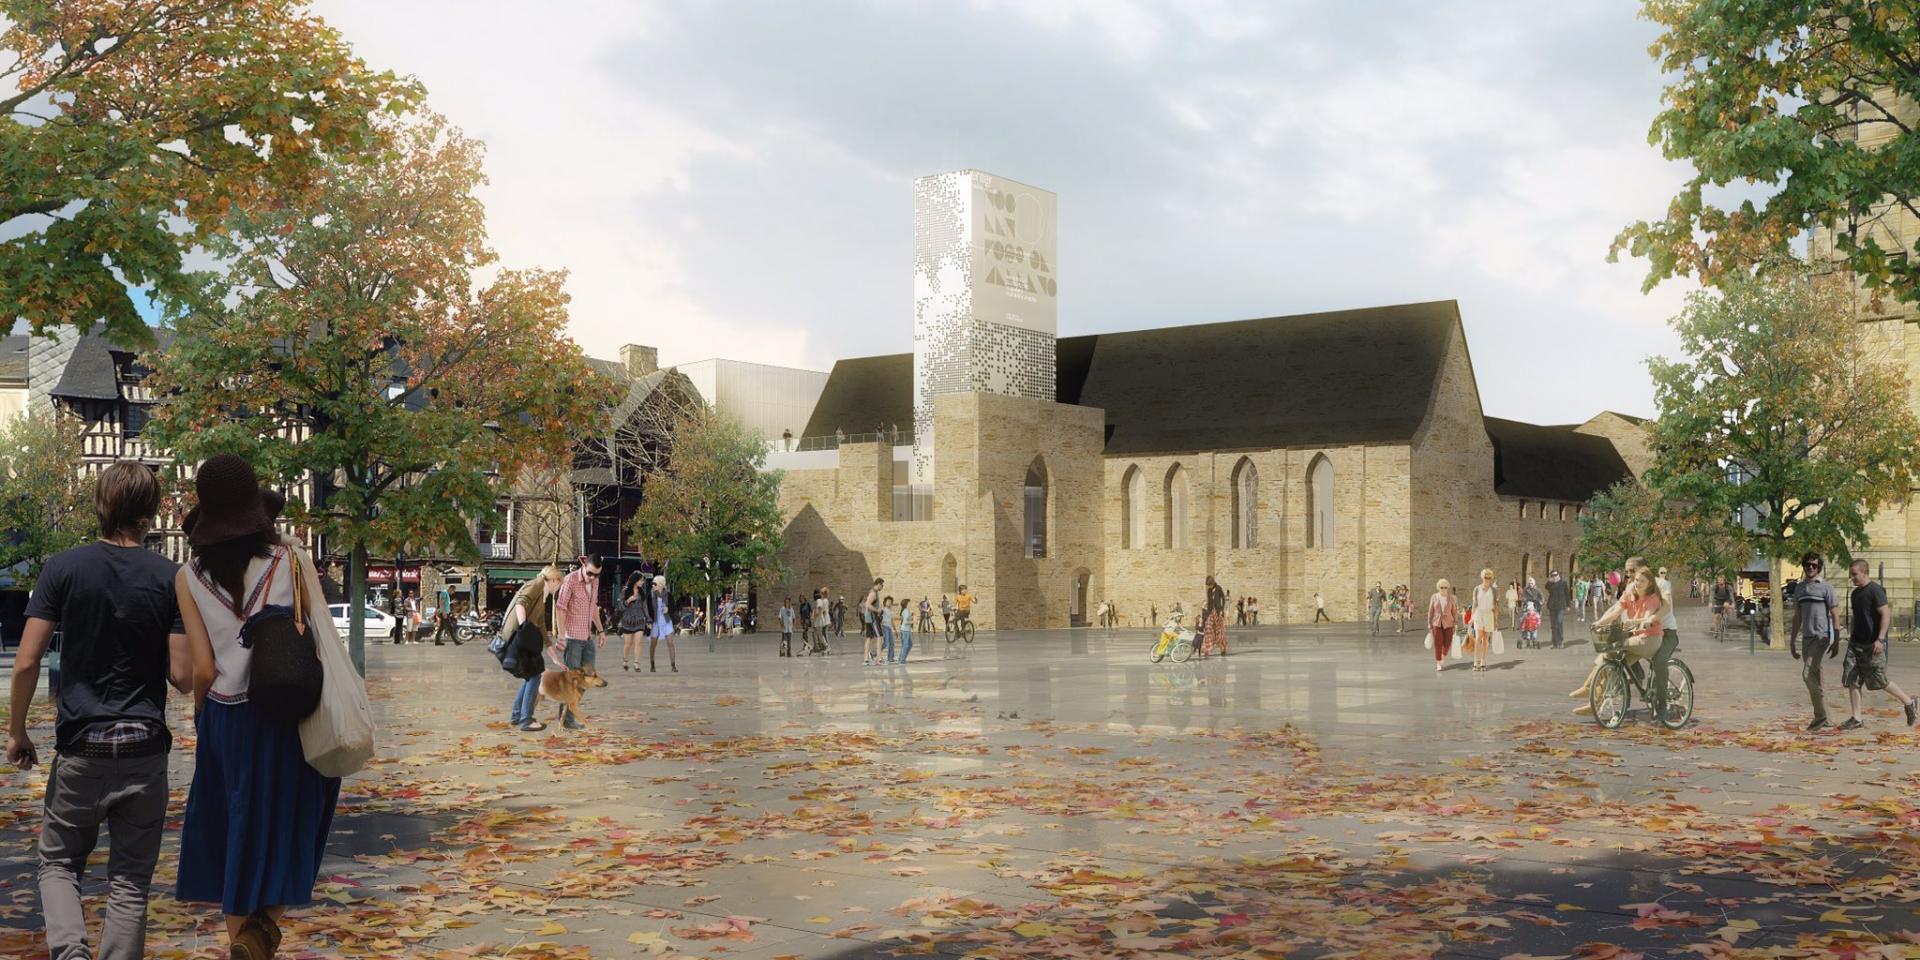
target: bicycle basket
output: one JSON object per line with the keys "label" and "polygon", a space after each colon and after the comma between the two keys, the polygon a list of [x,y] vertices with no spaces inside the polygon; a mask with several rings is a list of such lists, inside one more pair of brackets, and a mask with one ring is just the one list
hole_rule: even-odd
{"label": "bicycle basket", "polygon": [[1626,636],[1624,628],[1618,622],[1604,627],[1593,627],[1592,632],[1592,642],[1596,651],[1604,653],[1622,648],[1625,643]]}

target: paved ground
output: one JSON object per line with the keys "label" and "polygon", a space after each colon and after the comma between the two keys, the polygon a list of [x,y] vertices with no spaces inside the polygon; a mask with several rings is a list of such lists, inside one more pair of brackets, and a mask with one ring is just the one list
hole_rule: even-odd
{"label": "paved ground", "polygon": [[[1455,666],[1437,676],[1416,634],[1371,639],[1353,625],[1238,630],[1229,660],[1150,666],[1144,630],[990,634],[962,657],[923,642],[908,667],[863,670],[848,644],[826,659],[779,660],[767,636],[682,646],[679,673],[622,674],[616,647],[601,655],[613,685],[588,699],[589,732],[527,735],[504,729],[511,684],[480,647],[378,647],[369,660],[387,736],[378,765],[347,784],[319,907],[298,914],[296,955],[372,957],[1246,957],[1920,957],[1920,848],[1910,734],[1884,698],[1861,733],[1803,736],[1804,692],[1788,657],[1705,640],[1692,622],[1682,652],[1701,679],[1696,725],[1669,733],[1639,719],[1612,733],[1572,718],[1566,696],[1591,660],[1586,649],[1509,652],[1485,675]],[[0,774],[0,956],[41,957],[30,855],[40,777]],[[215,957],[214,918],[160,896],[154,906],[155,957]],[[1920,689],[1920,647],[1901,647],[1892,670]],[[181,802],[191,754],[177,760]]]}

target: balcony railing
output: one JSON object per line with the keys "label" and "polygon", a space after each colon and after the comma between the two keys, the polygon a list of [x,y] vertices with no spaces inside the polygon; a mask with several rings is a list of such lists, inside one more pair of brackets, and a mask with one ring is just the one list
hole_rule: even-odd
{"label": "balcony railing", "polygon": [[[889,443],[896,446],[911,445],[914,441],[914,431],[908,427],[882,433],[876,432],[849,434],[841,436],[832,435],[797,438],[793,443],[793,451],[835,450],[843,443]],[[780,442],[776,440],[776,450]]]}
{"label": "balcony railing", "polygon": [[487,559],[512,559],[512,552],[510,544],[487,541],[480,541],[477,545],[480,556]]}

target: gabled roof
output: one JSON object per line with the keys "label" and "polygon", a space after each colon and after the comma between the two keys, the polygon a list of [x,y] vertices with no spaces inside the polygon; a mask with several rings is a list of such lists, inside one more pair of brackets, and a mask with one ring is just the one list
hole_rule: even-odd
{"label": "gabled roof", "polygon": [[[1056,342],[1056,398],[1059,402],[1099,407],[1107,411],[1107,454],[1147,454],[1206,450],[1410,441],[1424,419],[1459,314],[1455,301],[1425,303],[1063,338]],[[879,424],[912,424],[913,357],[909,353],[844,360],[836,363],[803,435],[831,436],[837,428],[864,434]]]}
{"label": "gabled roof", "polygon": [[[117,400],[121,397],[114,354],[138,354],[140,350],[123,346],[103,336],[90,333],[78,337],[57,382],[49,391],[50,395],[70,399],[93,400]],[[163,350],[172,343],[172,331],[154,329],[155,341],[152,349]]]}
{"label": "gabled roof", "polygon": [[1483,417],[1486,429],[1494,448],[1495,492],[1501,495],[1582,503],[1619,480],[1633,478],[1630,470],[1610,439],[1578,432],[1568,427],[1540,426],[1492,417]]}

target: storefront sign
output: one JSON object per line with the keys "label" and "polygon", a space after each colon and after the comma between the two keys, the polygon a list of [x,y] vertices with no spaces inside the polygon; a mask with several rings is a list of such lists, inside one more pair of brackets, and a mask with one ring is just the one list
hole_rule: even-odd
{"label": "storefront sign", "polygon": [[[394,568],[390,566],[372,566],[367,570],[366,581],[371,584],[391,584],[394,580]],[[421,570],[417,567],[407,567],[402,570],[401,582],[408,584],[419,584],[421,577]]]}

